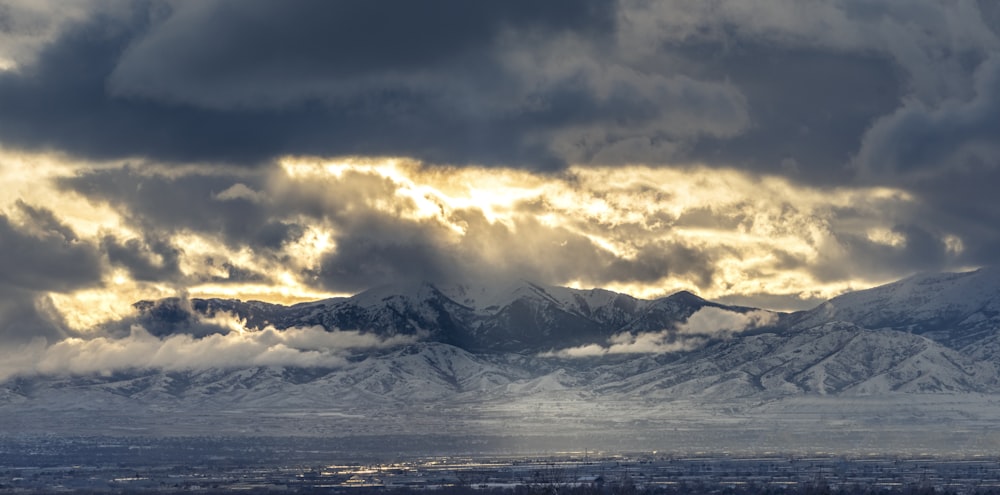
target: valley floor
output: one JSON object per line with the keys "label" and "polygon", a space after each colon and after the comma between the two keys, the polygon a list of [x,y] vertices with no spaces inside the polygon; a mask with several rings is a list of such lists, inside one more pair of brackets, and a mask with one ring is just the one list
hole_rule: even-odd
{"label": "valley floor", "polygon": [[570,396],[527,397],[518,400],[374,407],[370,404],[321,409],[285,408],[171,408],[162,406],[102,409],[3,407],[0,435],[100,436],[162,438],[199,436],[324,438],[356,455],[370,453],[384,455],[483,455],[578,451],[654,451],[675,453],[722,452],[755,455],[777,452],[805,455],[834,453],[840,455],[919,455],[956,456],[1000,454],[1000,396],[972,394],[901,394],[872,397],[842,397],[802,396],[757,404],[706,404],[689,401],[599,401]]}
{"label": "valley floor", "polygon": [[930,456],[830,455],[699,453],[684,454],[659,452],[621,453],[586,451],[527,455],[421,456],[394,459],[350,455],[350,445],[319,438],[231,437],[18,437],[0,437],[0,493],[178,493],[185,492],[298,493],[383,491],[400,495],[437,489],[444,494],[484,493],[493,495],[546,493],[613,494],[734,493],[935,493],[1000,493],[1000,463],[996,456],[934,457]]}

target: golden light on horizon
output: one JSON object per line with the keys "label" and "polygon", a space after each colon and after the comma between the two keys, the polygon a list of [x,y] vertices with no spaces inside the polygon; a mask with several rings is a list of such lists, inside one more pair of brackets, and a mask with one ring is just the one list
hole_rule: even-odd
{"label": "golden light on horizon", "polygon": [[[434,166],[399,157],[286,157],[256,176],[244,171],[234,172],[230,186],[212,193],[211,201],[247,201],[268,212],[274,220],[302,226],[300,234],[276,247],[231,244],[212,232],[183,229],[159,232],[176,249],[182,279],[159,283],[134,281],[128,271],[108,265],[102,285],[67,293],[48,293],[72,328],[91,326],[126,313],[134,301],[176,295],[246,299],[285,304],[350,295],[342,291],[324,289],[308,278],[353,235],[365,235],[363,225],[346,227],[341,220],[355,214],[396,222],[426,233],[436,249],[456,260],[459,273],[468,267],[543,267],[555,261],[568,267],[540,281],[577,287],[599,287],[649,298],[687,289],[709,299],[766,294],[801,300],[831,297],[850,289],[867,287],[885,280],[848,279],[822,282],[811,275],[808,266],[845,256],[835,230],[846,231],[891,248],[905,245],[905,236],[893,230],[891,211],[915,201],[906,191],[884,187],[823,189],[797,184],[780,177],[698,166],[571,167],[552,174],[505,168]],[[54,186],[58,179],[96,171],[120,170],[126,164],[87,164],[54,154],[0,151],[0,177],[11,185],[0,193],[0,211],[19,219],[17,201],[51,211],[80,238],[76,242],[99,245],[102,238],[143,241],[145,227],[130,223],[127,210]],[[683,266],[671,267],[664,276],[633,278],[602,272],[601,266],[583,266],[573,275],[573,252],[587,246],[603,259],[632,264],[668,245],[702,254],[712,276],[707,279]],[[166,169],[159,165],[130,165],[129,173],[154,177],[199,177],[203,172],[195,166]],[[294,209],[304,197],[323,209],[321,216]],[[152,267],[165,267],[163,257],[150,250],[145,254]],[[948,235],[948,248],[958,253],[964,247],[959,237]],[[258,278],[229,280],[234,266]],[[848,208],[855,212],[849,221],[838,218],[835,211]],[[800,268],[781,268],[789,256],[798,260]],[[214,170],[212,177],[231,177]]]}

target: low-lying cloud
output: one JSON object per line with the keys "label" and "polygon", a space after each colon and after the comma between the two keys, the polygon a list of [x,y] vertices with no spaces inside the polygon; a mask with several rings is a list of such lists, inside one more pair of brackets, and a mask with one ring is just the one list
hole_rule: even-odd
{"label": "low-lying cloud", "polygon": [[232,328],[229,332],[212,334],[199,337],[191,334],[179,334],[157,337],[141,326],[135,324],[127,337],[68,338],[50,344],[44,339],[36,339],[26,344],[0,351],[0,381],[17,375],[106,374],[121,370],[150,369],[177,371],[268,366],[311,367],[339,367],[347,364],[347,356],[354,351],[389,348],[416,342],[421,336],[405,335],[383,337],[354,330],[326,330],[319,326],[279,330],[271,327],[258,331],[246,331],[236,318],[226,315],[217,315],[205,323]]}
{"label": "low-lying cloud", "polygon": [[763,310],[756,310],[743,313],[728,310],[716,307],[703,307],[692,315],[682,324],[677,327],[677,332],[686,335],[696,335],[717,338],[726,338],[745,330],[773,324],[777,318],[774,313]]}
{"label": "low-lying cloud", "polygon": [[684,322],[671,329],[667,329],[657,332],[646,332],[635,334],[624,332],[610,337],[605,345],[591,344],[542,353],[543,357],[577,358],[602,356],[613,354],[657,354],[692,350],[702,346],[712,339],[727,339],[739,332],[772,324],[776,321],[776,314],[767,311],[757,310],[744,313],[714,307],[704,307],[693,314]]}

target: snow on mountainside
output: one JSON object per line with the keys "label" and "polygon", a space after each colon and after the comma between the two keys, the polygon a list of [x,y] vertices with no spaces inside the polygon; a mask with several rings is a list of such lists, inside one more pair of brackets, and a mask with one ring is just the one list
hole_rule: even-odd
{"label": "snow on mountainside", "polygon": [[996,351],[1000,351],[1000,267],[992,267],[964,273],[921,274],[882,286],[841,295],[809,311],[790,317],[796,328],[806,328],[836,320],[848,321],[868,329],[892,329],[923,335],[947,346],[982,359],[1000,357]]}
{"label": "snow on mountainside", "polygon": [[[358,330],[386,336],[399,335],[426,335],[431,340],[450,344],[473,351],[533,352],[603,342],[613,335],[624,331],[643,332],[671,329],[705,306],[719,307],[741,312],[751,309],[723,306],[684,292],[653,301],[640,300],[626,295],[598,289],[582,290],[522,282],[499,286],[437,285],[427,283],[377,287],[349,298],[339,298],[287,307],[254,302],[215,299],[191,301],[191,312],[210,315],[220,312],[231,313],[246,321],[247,327],[260,329],[270,325],[279,329],[320,325],[327,329]],[[136,305],[143,315],[142,322],[154,328],[164,329],[156,334],[169,333],[169,327],[174,324],[174,331],[185,331],[192,317],[177,299],[152,302],[144,301]]]}
{"label": "snow on mountainside", "polygon": [[355,296],[289,306],[227,300],[168,300],[138,303],[140,322],[158,335],[180,332],[196,333],[198,318],[227,311],[245,320],[249,329],[315,326],[390,335],[420,335],[422,342],[344,353],[343,364],[327,368],[249,366],[243,369],[121,370],[102,376],[18,376],[0,384],[0,411],[145,411],[206,411],[255,410],[278,411],[381,411],[420,407],[486,408],[495,412],[520,407],[544,408],[561,400],[568,404],[611,403],[622,417],[650,413],[669,403],[708,408],[751,409],[795,399],[834,396],[848,400],[918,394],[940,396],[1000,393],[997,362],[1000,346],[1000,270],[986,269],[968,273],[915,276],[889,285],[840,296],[812,310],[784,316],[775,324],[705,336],[695,348],[675,348],[673,352],[566,354],[545,352],[590,344],[605,349],[613,337],[653,335],[669,344],[698,311],[749,314],[750,308],[721,306],[685,292],[655,300],[642,300],[604,290],[576,290],[522,282],[498,286],[416,284],[375,288]]}
{"label": "snow on mountainside", "polygon": [[7,384],[0,410],[39,409],[52,411],[151,408],[155,410],[196,410],[208,413],[236,408],[260,410],[326,410],[399,408],[440,404],[501,404],[556,398],[643,405],[682,400],[703,404],[736,404],[746,407],[797,396],[820,395],[860,396],[895,393],[983,393],[996,391],[998,380],[993,370],[925,338],[896,331],[873,332],[845,323],[832,323],[801,332],[770,331],[739,336],[687,354],[628,356],[609,360],[550,359],[512,354],[475,354],[444,343],[421,343],[373,355],[361,356],[346,366],[329,369],[265,367],[177,372],[139,371],[84,377],[20,377]]}
{"label": "snow on mountainside", "polygon": [[703,397],[727,401],[740,399],[769,400],[798,394],[818,394],[863,395],[896,392],[989,392],[997,389],[998,381],[994,370],[928,339],[896,331],[873,332],[847,323],[828,323],[804,331],[786,332],[766,332],[743,336],[716,344],[685,355],[675,361],[601,385],[598,390],[626,394],[635,398]]}

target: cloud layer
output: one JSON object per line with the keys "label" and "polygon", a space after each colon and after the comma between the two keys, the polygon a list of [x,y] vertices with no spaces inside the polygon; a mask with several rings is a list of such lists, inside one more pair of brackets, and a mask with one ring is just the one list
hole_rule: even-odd
{"label": "cloud layer", "polygon": [[581,358],[620,354],[658,354],[693,350],[714,339],[726,339],[739,332],[769,325],[777,321],[776,314],[762,310],[756,310],[744,313],[708,306],[700,309],[675,328],[667,329],[657,332],[644,332],[636,334],[626,332],[617,334],[609,338],[606,344],[593,344],[550,351],[542,354],[542,357]]}
{"label": "cloud layer", "polygon": [[650,298],[684,288],[720,301],[782,309],[803,308],[849,289],[868,287],[919,271],[966,268],[1000,263],[1000,208],[994,189],[1000,181],[1000,35],[1000,8],[981,0],[890,2],[769,0],[649,1],[639,0],[472,3],[450,0],[431,10],[404,0],[274,3],[261,0],[148,1],[102,0],[0,0],[0,342],[100,337],[110,321],[127,321],[136,300],[183,295],[232,297],[292,302],[354,292],[387,282],[523,277],[551,284],[606,287]]}
{"label": "cloud layer", "polygon": [[[490,6],[454,1],[431,11],[396,0],[378,0],[358,5],[313,1],[287,6],[264,1],[209,0],[202,2],[80,2],[71,10],[53,4],[7,0],[5,12],[11,42],[4,57],[8,70],[0,73],[1,131],[6,143],[29,147],[54,147],[93,158],[148,157],[169,162],[216,161],[257,165],[287,154],[403,155],[430,162],[496,164],[543,169],[566,164],[697,162],[742,166],[769,173],[792,169],[809,181],[843,181],[838,170],[850,159],[862,170],[906,170],[910,158],[933,159],[905,151],[915,141],[955,164],[970,159],[968,147],[990,132],[996,95],[990,86],[1000,47],[995,27],[996,9],[987,2],[921,0],[905,7],[849,1],[799,2],[788,0],[683,2],[603,1],[530,2],[518,0]],[[936,126],[943,126],[932,140],[918,140]]]}
{"label": "cloud layer", "polygon": [[326,330],[321,327],[293,328],[278,331],[272,328],[259,331],[245,331],[241,323],[228,316],[219,314],[213,319],[201,323],[218,326],[220,332],[202,336],[179,334],[157,337],[136,324],[126,337],[69,338],[50,343],[41,338],[16,346],[9,346],[0,352],[0,381],[12,377],[38,374],[57,375],[109,374],[118,371],[149,370],[182,371],[269,366],[314,367],[334,368],[344,366],[351,352],[392,347],[416,342],[417,336],[399,336],[381,338],[373,334],[356,331]]}
{"label": "cloud layer", "polygon": [[644,297],[662,296],[684,288],[710,298],[752,304],[761,296],[765,306],[806,307],[851,288],[883,281],[909,269],[931,269],[961,261],[970,245],[956,232],[923,221],[924,207],[907,191],[885,187],[810,188],[779,177],[703,167],[578,167],[546,174],[499,168],[430,166],[405,159],[349,157],[334,159],[289,157],[270,170],[182,169],[107,163],[50,172],[27,202],[15,196],[5,223],[9,268],[1,282],[34,306],[43,301],[72,332],[85,332],[107,320],[128,317],[133,301],[184,294],[196,297],[233,297],[292,302],[353,293],[382,284],[412,281],[448,282],[519,277],[547,283],[613,289]]}

